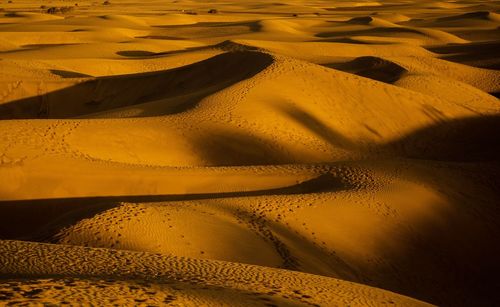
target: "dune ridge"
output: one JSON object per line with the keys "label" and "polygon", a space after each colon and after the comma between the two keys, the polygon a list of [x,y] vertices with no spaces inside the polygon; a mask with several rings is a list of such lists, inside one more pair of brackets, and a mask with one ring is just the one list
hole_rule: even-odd
{"label": "dune ridge", "polygon": [[[125,297],[132,296],[127,303],[142,303],[148,300],[156,304],[161,297],[165,300],[188,305],[209,304],[231,305],[242,299],[249,301],[252,305],[277,304],[288,306],[314,306],[322,304],[345,304],[349,303],[364,304],[396,304],[404,306],[427,306],[427,304],[386,291],[375,291],[368,287],[330,278],[294,272],[272,269],[264,269],[260,267],[241,264],[234,265],[220,261],[190,259],[154,254],[121,251],[115,252],[104,249],[92,249],[77,247],[8,241],[2,241],[2,255],[6,257],[16,256],[23,263],[26,256],[37,255],[35,261],[26,265],[4,264],[1,268],[2,273],[8,273],[12,279],[10,285],[23,284],[15,279],[19,275],[33,278],[25,283],[44,276],[50,276],[53,282],[60,280],[66,283],[75,283],[73,276],[87,276],[92,284],[92,276],[97,277],[96,283],[106,290],[107,284],[122,280],[133,280],[146,289],[146,298],[139,297],[130,290],[134,285],[119,291]],[[88,257],[100,260],[98,266],[92,265],[87,261]],[[335,296],[329,291],[334,288],[339,290]],[[116,271],[117,262],[122,267],[122,271]],[[90,289],[83,286],[84,291]]]}
{"label": "dune ridge", "polygon": [[500,78],[498,55],[500,5],[494,1],[302,1],[141,1],[112,0],[105,3],[52,1],[49,6],[27,0],[0,3],[0,254],[0,304],[54,304],[212,306],[495,306],[499,303],[498,284],[500,248],[500,163]]}

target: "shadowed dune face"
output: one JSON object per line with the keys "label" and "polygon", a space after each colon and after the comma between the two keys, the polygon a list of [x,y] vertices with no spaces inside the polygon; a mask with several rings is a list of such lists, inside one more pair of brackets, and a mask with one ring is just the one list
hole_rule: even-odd
{"label": "shadowed dune face", "polygon": [[[26,202],[2,203],[4,212],[9,212],[8,218],[4,215],[1,228],[2,239],[15,239],[33,241],[51,241],[54,235],[58,233],[63,228],[74,224],[83,219],[93,217],[99,212],[107,210],[119,204],[112,202],[101,202],[94,200],[84,203],[80,205],[81,201],[76,200],[60,201],[50,200],[45,202],[39,201],[34,203],[31,201]],[[26,226],[22,228],[18,228],[19,223]]]}
{"label": "shadowed dune face", "polygon": [[[70,198],[9,201],[0,202],[2,207],[0,212],[9,212],[0,217],[1,225],[0,238],[9,240],[20,239],[32,241],[51,241],[55,235],[66,227],[77,223],[77,222],[96,215],[100,212],[119,206],[124,203],[151,203],[172,201],[209,200],[240,197],[252,197],[278,195],[290,195],[340,191],[352,188],[350,183],[329,174],[324,174],[295,185],[264,190],[204,193],[153,195],[125,195],[105,197]],[[23,223],[27,227],[19,228],[15,226]]]}
{"label": "shadowed dune face", "polygon": [[[498,201],[498,187],[487,187],[484,182],[492,184],[498,174],[498,168],[487,166],[479,173],[471,167],[465,172],[460,165],[432,167],[427,163],[402,163],[382,162],[370,171],[359,172],[359,165],[352,169],[331,169],[330,173],[295,186],[279,189],[230,193],[148,196],[30,201],[1,203],[2,212],[11,212],[11,220],[3,221],[2,226],[29,222],[25,219],[40,210],[46,210],[48,204],[61,211],[38,218],[37,222],[47,222],[31,233],[1,234],[4,239],[21,238],[27,240],[119,249],[167,253],[190,257],[215,257],[226,260],[280,267],[371,284],[415,297],[424,297],[433,302],[446,301],[449,294],[458,295],[466,288],[468,297],[465,302],[471,304],[478,301],[477,297],[490,297],[495,290],[492,283],[481,284],[492,277],[472,263],[479,263],[493,271],[498,269],[496,258],[497,250],[491,243],[494,238],[487,228],[497,227],[495,205]],[[246,247],[235,244],[222,254],[210,240],[195,244],[197,237],[208,235],[213,239],[225,237],[224,244],[234,241],[233,235],[238,234],[239,242],[253,242],[253,247],[262,244],[260,255],[249,259]],[[479,199],[463,191],[463,186],[469,186],[468,191],[483,189],[483,194]],[[157,237],[170,237],[170,244],[159,244]],[[348,243],[337,238],[346,233],[350,234]],[[363,208],[366,202],[376,203],[375,209]],[[461,272],[456,272],[455,263],[461,263]],[[485,203],[479,208],[470,206],[478,202]],[[417,250],[423,250],[419,257],[412,257]],[[385,206],[391,206],[391,211],[384,211]],[[231,231],[231,236],[224,235],[224,231]],[[371,210],[382,211],[374,215]],[[101,203],[109,206],[94,206]],[[474,240],[479,235],[483,240]],[[442,279],[443,274],[451,278]],[[403,279],[395,282],[395,277]]]}
{"label": "shadowed dune face", "polygon": [[[198,93],[198,100],[204,96],[247,78],[251,77],[272,63],[272,57],[266,54],[253,52],[232,52],[217,56],[213,58],[181,68],[162,72],[108,77],[83,82],[65,89],[18,101],[4,103],[0,105],[0,112],[2,119],[27,118],[71,118],[134,105],[172,98],[188,94],[192,95]],[[167,114],[181,112],[194,106],[197,100],[194,99],[183,104],[177,105],[170,105],[166,104],[160,113]],[[208,75],[210,78],[198,78],[197,75]]]}
{"label": "shadowed dune face", "polygon": [[496,306],[500,300],[498,290],[500,239],[500,120],[498,54],[500,18],[498,1],[410,1],[292,0],[272,2],[252,0],[230,1],[120,1],[66,3],[55,1],[44,7],[30,0],[0,2],[0,304],[81,305],[277,306],[468,306]]}
{"label": "shadowed dune face", "polygon": [[230,166],[249,165],[266,165],[290,163],[294,162],[292,158],[287,156],[287,152],[279,148],[278,144],[254,135],[236,131],[219,129],[215,129],[210,131],[206,131],[200,138],[194,140],[194,144],[200,154],[207,162],[210,165]]}
{"label": "shadowed dune face", "polygon": [[408,71],[397,64],[380,58],[367,56],[369,57],[359,57],[350,62],[335,64],[326,64],[325,66],[336,69],[356,74],[360,76],[368,78],[387,83],[392,83],[400,79],[400,77]]}
{"label": "shadowed dune face", "polygon": [[409,158],[444,161],[469,162],[486,162],[493,161],[498,162],[500,151],[500,139],[492,136],[499,135],[500,131],[500,116],[494,116],[474,117],[441,122],[433,126],[420,129],[399,140],[394,141],[386,145],[389,148],[393,149],[405,157]]}
{"label": "shadowed dune face", "polygon": [[51,70],[51,73],[55,74],[64,78],[85,78],[92,77],[88,75],[75,72],[68,71],[62,70]]}
{"label": "shadowed dune face", "polygon": [[500,48],[500,44],[497,40],[493,42],[483,42],[455,45],[449,45],[429,48],[429,50],[438,54],[441,58],[446,60],[478,67],[500,70],[500,60],[495,55]]}
{"label": "shadowed dune face", "polygon": [[292,105],[279,105],[280,111],[292,120],[305,128],[334,147],[346,149],[351,150],[356,148],[356,144],[351,141],[340,133],[336,131],[328,125],[322,122],[322,121],[306,111],[300,109],[300,107]]}

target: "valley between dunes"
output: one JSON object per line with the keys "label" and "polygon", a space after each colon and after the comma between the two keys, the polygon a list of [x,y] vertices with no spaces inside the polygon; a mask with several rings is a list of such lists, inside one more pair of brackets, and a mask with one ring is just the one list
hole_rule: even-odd
{"label": "valley between dunes", "polygon": [[2,0],[0,10],[0,305],[207,306],[494,306],[500,304],[500,103],[500,1],[407,1],[401,0],[359,1],[155,0],[66,1]]}

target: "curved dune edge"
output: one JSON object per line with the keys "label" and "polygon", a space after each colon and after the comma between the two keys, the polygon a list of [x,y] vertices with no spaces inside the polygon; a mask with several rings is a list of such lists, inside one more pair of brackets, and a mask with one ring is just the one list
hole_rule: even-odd
{"label": "curved dune edge", "polygon": [[[30,297],[31,301],[43,301],[46,297],[57,296],[52,288],[50,293],[43,290],[44,284],[59,283],[58,291],[63,293],[67,287],[58,280],[66,280],[71,277],[72,288],[82,291],[91,290],[89,284],[100,286],[88,303],[99,304],[116,295],[130,297],[131,301],[141,299],[154,301],[160,298],[165,300],[169,295],[173,302],[192,305],[199,303],[215,306],[237,303],[242,306],[267,305],[272,304],[302,306],[331,306],[352,304],[356,305],[376,306],[382,304],[394,304],[398,306],[431,306],[423,302],[383,290],[336,279],[289,271],[249,265],[210,260],[202,260],[155,254],[94,248],[13,241],[0,241],[0,272],[4,278],[10,279],[22,285],[30,284],[33,279],[41,279],[28,290],[37,297]],[[147,281],[148,286],[142,286],[156,291],[147,293],[142,296],[131,294],[130,286],[143,280]],[[110,292],[105,294],[106,288],[125,282],[129,287],[122,287],[118,293]],[[0,280],[0,288],[6,289],[7,280]],[[66,294],[65,301],[73,303],[72,296]],[[115,277],[116,281],[109,280]]]}
{"label": "curved dune edge", "polygon": [[[500,147],[481,136],[484,130],[494,134],[499,128],[497,117],[486,120],[471,119],[420,131],[388,146],[399,149],[416,159],[406,160],[373,160],[314,165],[230,167],[181,170],[162,174],[171,180],[158,185],[181,189],[186,182],[194,187],[176,195],[154,195],[146,189],[150,186],[145,176],[155,168],[144,168],[142,183],[138,171],[112,180],[123,194],[113,197],[91,197],[0,202],[0,230],[2,238],[158,253],[187,257],[220,260],[284,268],[352,281],[389,290],[433,303],[448,302],[453,305],[464,304],[487,304],[494,300],[494,291],[488,283],[479,287],[496,266],[498,251],[490,246],[498,233],[494,208],[499,200],[494,187],[481,186],[486,182],[494,182],[498,169],[495,165]],[[89,192],[82,178],[73,177],[73,191]],[[457,151],[468,137],[467,152]],[[112,190],[101,182],[94,180],[95,186]],[[497,151],[483,150],[494,145]],[[131,195],[131,190],[141,193],[146,195]],[[427,159],[458,162],[432,162]],[[481,263],[480,269],[468,263]],[[475,163],[463,163],[464,157]],[[457,276],[457,264],[461,269]]]}
{"label": "curved dune edge", "polygon": [[[42,99],[38,96],[29,97],[8,103],[0,104],[0,119],[25,118],[65,118],[83,116],[93,113],[105,112],[117,108],[131,106],[145,102],[161,104],[157,109],[155,114],[168,114],[181,112],[193,106],[199,98],[208,95],[259,73],[273,62],[272,57],[268,54],[256,52],[230,52],[221,54],[200,62],[165,71],[99,78],[81,82],[69,87],[42,95]],[[202,76],[204,75],[211,76],[206,78],[193,78],[193,76]],[[181,96],[181,102],[171,101]],[[195,99],[185,99],[190,95]],[[68,101],[72,102],[68,107]]]}

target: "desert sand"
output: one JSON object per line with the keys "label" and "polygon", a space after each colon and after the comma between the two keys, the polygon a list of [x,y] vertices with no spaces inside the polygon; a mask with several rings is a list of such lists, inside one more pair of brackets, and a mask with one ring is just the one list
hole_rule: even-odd
{"label": "desert sand", "polygon": [[0,304],[22,304],[221,306],[493,306],[500,303],[500,102],[500,1],[440,1],[214,0],[138,1],[131,0],[89,1],[2,0],[0,8]]}

